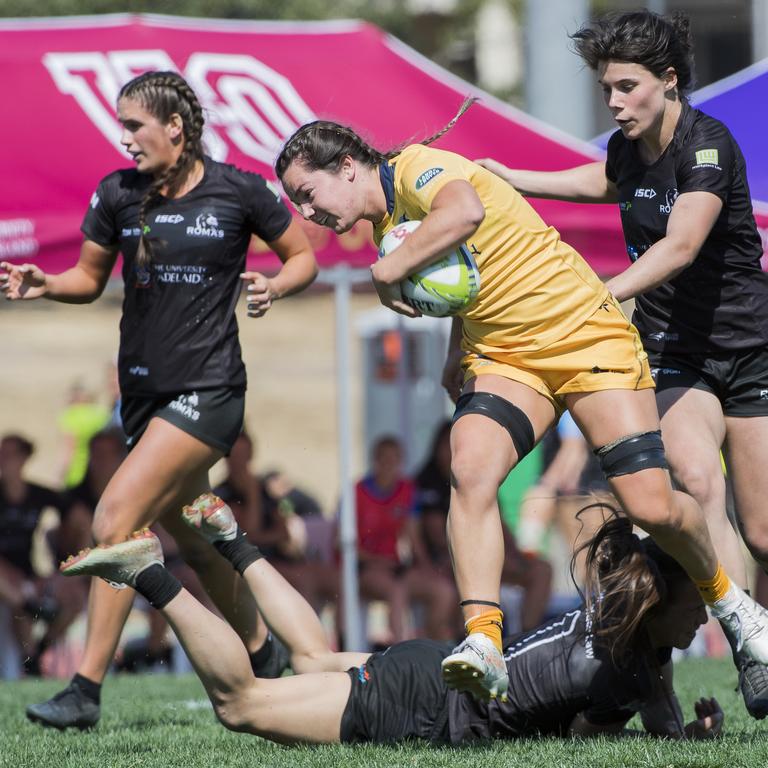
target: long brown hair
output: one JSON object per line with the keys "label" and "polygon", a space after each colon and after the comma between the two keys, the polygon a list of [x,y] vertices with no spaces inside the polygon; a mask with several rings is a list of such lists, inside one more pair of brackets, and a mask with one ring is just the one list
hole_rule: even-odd
{"label": "long brown hair", "polygon": [[[344,158],[349,156],[367,166],[374,167],[396,156],[412,141],[405,142],[387,151],[381,151],[373,147],[351,128],[331,121],[314,121],[299,128],[286,142],[275,163],[275,168],[278,178],[282,179],[285,172],[292,162],[298,160],[310,171],[319,170],[338,171]],[[424,145],[428,145],[440,138],[455,125],[458,120],[477,99],[476,97],[466,97],[452,120],[436,133],[420,141]]]}
{"label": "long brown hair", "polygon": [[131,80],[121,88],[117,99],[126,98],[136,101],[160,122],[166,125],[174,114],[178,114],[182,119],[184,144],[182,152],[176,162],[150,184],[142,199],[139,211],[140,238],[136,258],[137,264],[144,266],[152,260],[152,240],[149,236],[150,229],[146,222],[148,210],[158,201],[161,189],[166,188],[168,197],[173,197],[184,183],[197,161],[203,158],[202,138],[204,122],[203,110],[194,92],[187,82],[177,73],[169,71],[148,71]]}
{"label": "long brown hair", "polygon": [[663,608],[677,584],[685,582],[689,577],[680,565],[649,538],[640,539],[633,531],[632,522],[618,511],[603,504],[591,505],[585,509],[599,506],[609,511],[610,517],[589,540],[576,553],[586,549],[586,572],[583,595],[592,636],[608,649],[615,661],[621,662],[629,653],[650,646],[644,624],[655,612]]}

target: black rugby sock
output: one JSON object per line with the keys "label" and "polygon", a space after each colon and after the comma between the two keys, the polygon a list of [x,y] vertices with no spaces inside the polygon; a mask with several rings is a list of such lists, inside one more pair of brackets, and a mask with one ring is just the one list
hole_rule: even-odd
{"label": "black rugby sock", "polygon": [[85,696],[96,704],[100,704],[100,698],[101,684],[93,681],[77,673],[73,677],[71,682],[76,685]]}
{"label": "black rugby sock", "polygon": [[238,529],[237,535],[234,540],[224,541],[217,541],[213,544],[222,556],[230,562],[235,570],[242,576],[246,568],[259,559],[264,556],[257,546],[250,543],[247,539],[245,532]]}
{"label": "black rugby sock", "polygon": [[155,609],[162,609],[181,591],[182,587],[181,583],[159,563],[155,563],[144,570],[136,577],[136,589]]}
{"label": "black rugby sock", "polygon": [[252,669],[255,674],[259,673],[264,665],[271,658],[273,647],[273,638],[270,632],[268,633],[264,643],[259,649],[249,654],[250,661]]}

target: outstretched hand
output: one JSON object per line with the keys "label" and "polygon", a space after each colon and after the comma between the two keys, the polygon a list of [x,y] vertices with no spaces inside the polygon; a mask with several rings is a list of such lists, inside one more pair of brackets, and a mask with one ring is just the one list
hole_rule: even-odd
{"label": "outstretched hand", "polygon": [[0,262],[0,290],[8,300],[29,300],[38,298],[44,295],[46,290],[46,275],[38,266],[31,264],[12,264],[8,262]]}
{"label": "outstretched hand", "polygon": [[261,273],[257,272],[245,272],[240,275],[241,280],[247,283],[247,316],[256,318],[261,317],[271,308],[273,302],[278,296],[272,285],[271,280]]}
{"label": "outstretched hand", "polygon": [[687,738],[692,739],[710,739],[715,738],[720,735],[724,720],[724,713],[719,704],[715,698],[702,698],[694,704],[695,712],[697,719],[685,726],[685,733]]}

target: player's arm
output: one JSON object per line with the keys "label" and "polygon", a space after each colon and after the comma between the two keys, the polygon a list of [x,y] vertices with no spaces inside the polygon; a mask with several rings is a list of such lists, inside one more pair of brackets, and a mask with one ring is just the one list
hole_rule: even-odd
{"label": "player's arm", "polygon": [[673,687],[673,667],[671,661],[662,666],[661,684],[662,688],[657,696],[645,703],[640,713],[644,728],[650,734],[655,736],[679,739],[712,739],[720,734],[724,720],[724,714],[715,698],[702,698],[694,703],[696,719],[685,725],[681,708]]}
{"label": "player's arm", "polygon": [[609,203],[618,201],[618,191],[614,183],[607,178],[603,161],[591,163],[560,171],[534,171],[509,168],[498,162],[489,158],[474,161],[501,178],[512,186],[524,196],[530,197],[556,199],[573,202],[594,203]]}
{"label": "player's arm", "polygon": [[608,281],[607,286],[618,301],[623,301],[646,292],[673,278],[693,263],[719,216],[723,205],[722,200],[714,193],[703,191],[694,191],[681,194],[675,202],[669,217],[665,236],[654,244],[623,272]]}
{"label": "player's arm", "polygon": [[377,261],[371,268],[374,282],[386,286],[395,285],[409,275],[422,269],[463,244],[477,229],[485,218],[485,208],[476,191],[469,181],[454,178],[441,187],[432,200],[429,211],[419,227],[410,234],[397,249]]}
{"label": "player's arm", "polygon": [[45,298],[64,303],[80,304],[92,302],[100,296],[105,287],[113,269],[117,253],[117,246],[103,246],[87,239],[82,244],[79,260],[75,266],[61,273],[53,275],[43,272],[38,265],[30,264],[11,264],[7,262],[0,263],[0,289],[9,300],[30,300],[40,298]]}
{"label": "player's arm", "polygon": [[272,302],[283,297],[299,292],[311,284],[317,275],[318,268],[314,253],[304,230],[296,219],[292,219],[286,230],[278,237],[268,243],[269,247],[281,260],[282,266],[277,274],[269,278],[258,272],[244,272],[240,278],[247,283],[248,313],[249,317],[260,317],[272,306]]}
{"label": "player's arm", "polygon": [[603,735],[621,735],[625,733],[624,728],[628,719],[618,721],[611,723],[600,724],[592,723],[584,713],[579,713],[573,720],[569,728],[569,734],[573,736],[582,737],[593,737]]}

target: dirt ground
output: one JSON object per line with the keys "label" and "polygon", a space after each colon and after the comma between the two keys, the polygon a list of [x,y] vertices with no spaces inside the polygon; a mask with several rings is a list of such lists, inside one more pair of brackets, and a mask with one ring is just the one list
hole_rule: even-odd
{"label": "dirt ground", "polygon": [[[279,468],[317,497],[327,512],[337,503],[338,485],[335,367],[334,299],[331,291],[318,291],[278,302],[263,319],[248,319],[242,300],[238,312],[243,350],[249,381],[246,415],[246,426],[258,443],[257,468]],[[117,355],[120,296],[117,290],[88,306],[65,305],[47,301],[0,303],[0,325],[5,353],[0,372],[0,435],[12,431],[22,433],[36,444],[36,451],[28,467],[29,478],[55,486],[61,479],[62,449],[55,419],[66,403],[68,389],[78,380],[105,400],[108,364]],[[362,442],[362,384],[360,370],[360,344],[352,332],[351,362],[354,465],[355,475],[365,469]],[[354,293],[351,300],[352,328],[360,313],[381,306],[373,293]],[[222,475],[221,465],[211,473],[214,480]]]}

